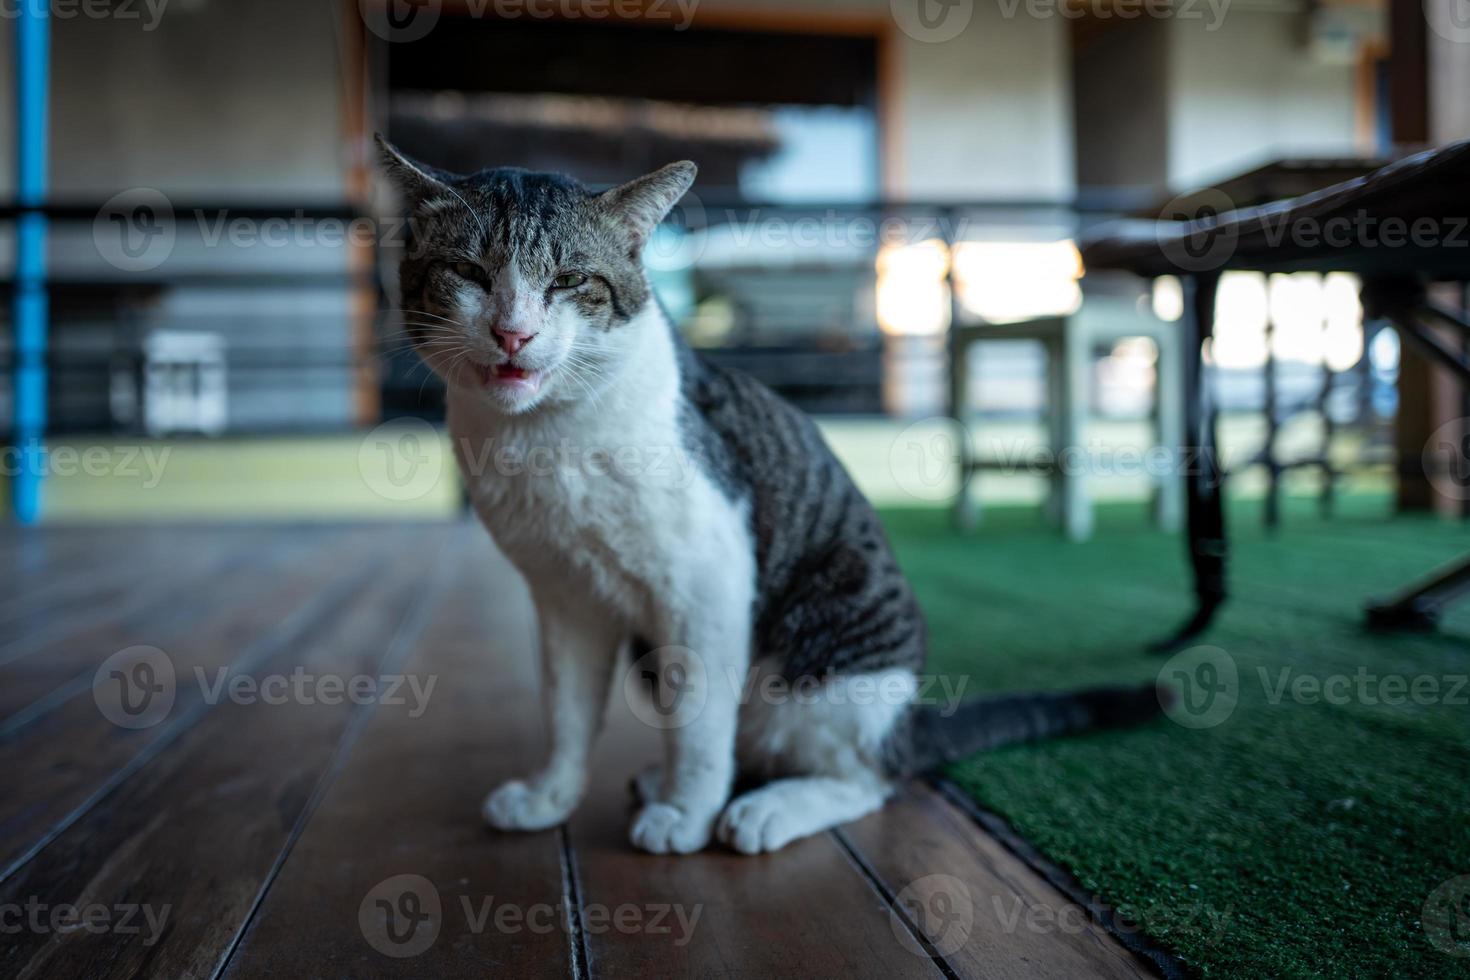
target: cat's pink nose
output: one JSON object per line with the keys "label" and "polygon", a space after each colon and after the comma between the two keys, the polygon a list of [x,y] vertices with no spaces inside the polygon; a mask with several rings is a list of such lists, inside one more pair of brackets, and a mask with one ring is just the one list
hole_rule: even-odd
{"label": "cat's pink nose", "polygon": [[521,332],[499,328],[492,328],[492,334],[500,348],[509,355],[513,356],[534,338],[535,334]]}

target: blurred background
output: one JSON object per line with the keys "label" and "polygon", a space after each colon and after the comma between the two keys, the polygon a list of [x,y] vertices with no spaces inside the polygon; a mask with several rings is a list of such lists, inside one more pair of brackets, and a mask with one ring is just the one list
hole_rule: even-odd
{"label": "blurred background", "polygon": [[[624,180],[678,157],[699,162],[699,182],[649,249],[656,290],[690,341],[715,359],[753,373],[816,416],[865,489],[881,502],[950,505],[961,481],[948,415],[961,417],[986,469],[967,492],[982,501],[1037,502],[1047,493],[1047,476],[1026,463],[1048,440],[1047,332],[1061,329],[1089,472],[1089,498],[1155,502],[1170,491],[1148,467],[1106,465],[1121,450],[1140,453],[1169,435],[1157,418],[1177,368],[1166,348],[1183,306],[1178,281],[1084,272],[1074,243],[1094,225],[1125,215],[1163,217],[1180,194],[1213,187],[1239,206],[1310,190],[1467,131],[1466,45],[1454,41],[1454,8],[1395,25],[1389,0],[1222,0],[1145,5],[1139,0],[761,3],[756,0],[642,0],[638,3],[162,0],[70,7],[50,17],[49,144],[42,206],[49,313],[25,397],[9,298],[0,309],[0,427],[16,434],[16,405],[30,403],[44,451],[12,434],[6,474],[40,483],[26,520],[449,514],[459,505],[453,472],[410,495],[363,471],[393,461],[363,447],[363,434],[397,418],[440,419],[439,385],[395,339],[396,204],[375,175],[369,137],[380,130],[411,154],[455,171],[505,164],[565,171],[597,186]],[[1394,331],[1363,320],[1352,275],[1238,273],[1221,282],[1213,352],[1223,451],[1237,494],[1260,493],[1275,462],[1286,490],[1317,493],[1325,482],[1391,493],[1400,479],[1420,483],[1405,504],[1458,511],[1412,466],[1433,423],[1465,414],[1460,394],[1414,400],[1416,445],[1395,448],[1401,352]],[[0,266],[11,279],[18,217],[15,77],[0,72],[0,233]],[[11,61],[17,18],[0,18],[0,59]],[[999,328],[956,347],[952,327]],[[1177,505],[1162,501],[1162,521],[1177,523]]]}

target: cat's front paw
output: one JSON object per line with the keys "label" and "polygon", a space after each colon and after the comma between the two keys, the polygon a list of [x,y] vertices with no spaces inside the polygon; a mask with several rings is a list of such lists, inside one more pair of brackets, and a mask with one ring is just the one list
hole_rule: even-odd
{"label": "cat's front paw", "polygon": [[630,840],[635,847],[654,854],[691,853],[703,849],[711,837],[715,815],[703,815],[691,814],[680,808],[667,803],[655,802],[643,807],[635,816],[630,829]]}
{"label": "cat's front paw", "polygon": [[513,779],[503,784],[489,794],[482,805],[482,816],[489,825],[502,831],[534,831],[547,829],[564,823],[576,806],[579,794],[560,788],[554,784],[536,785]]}

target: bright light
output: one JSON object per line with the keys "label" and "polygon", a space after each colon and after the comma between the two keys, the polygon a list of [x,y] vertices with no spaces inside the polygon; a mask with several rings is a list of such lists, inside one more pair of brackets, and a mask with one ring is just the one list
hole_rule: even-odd
{"label": "bright light", "polygon": [[967,311],[990,323],[1005,323],[1049,316],[1066,316],[1076,311],[1081,303],[1080,278],[1083,270],[1079,253],[1071,239],[1051,242],[998,242],[964,241],[955,246],[955,276],[960,302]]}
{"label": "bright light", "polygon": [[1323,356],[1323,330],[1325,309],[1321,275],[1313,272],[1300,272],[1291,274],[1272,274],[1269,280],[1269,309],[1273,328],[1271,346],[1274,356],[1279,360],[1290,360],[1311,364],[1320,364]]}
{"label": "bright light", "polygon": [[1176,276],[1160,276],[1153,279],[1152,298],[1152,306],[1154,314],[1158,319],[1168,322],[1175,322],[1182,318],[1184,310],[1182,284]]}
{"label": "bright light", "polygon": [[881,330],[892,335],[924,336],[942,333],[950,323],[950,297],[945,278],[948,267],[948,251],[942,241],[929,240],[914,245],[884,246],[877,258],[876,314]]}
{"label": "bright light", "polygon": [[1381,375],[1391,374],[1398,369],[1400,354],[1400,343],[1396,330],[1390,329],[1381,329],[1375,335],[1369,353],[1372,366],[1375,372]]}
{"label": "bright light", "polygon": [[1265,332],[1269,313],[1269,301],[1265,276],[1251,272],[1226,272],[1220,276],[1216,298],[1215,325],[1212,352],[1215,363],[1224,368],[1249,369],[1258,368],[1266,363],[1267,349]]}
{"label": "bright light", "polygon": [[1361,358],[1363,349],[1362,317],[1358,277],[1348,274],[1303,272],[1265,276],[1258,273],[1232,272],[1222,275],[1217,296],[1214,354],[1222,368],[1259,369],[1267,359],[1266,328],[1271,325],[1270,353],[1278,360],[1325,366],[1334,371],[1348,370]]}
{"label": "bright light", "polygon": [[1347,273],[1329,273],[1324,277],[1323,292],[1327,328],[1323,339],[1326,363],[1332,371],[1345,371],[1356,365],[1363,355],[1362,309],[1360,299],[1361,283],[1357,276]]}
{"label": "bright light", "polygon": [[1150,367],[1158,361],[1158,348],[1156,343],[1151,337],[1141,336],[1122,338],[1115,342],[1111,352],[1112,357],[1142,366]]}

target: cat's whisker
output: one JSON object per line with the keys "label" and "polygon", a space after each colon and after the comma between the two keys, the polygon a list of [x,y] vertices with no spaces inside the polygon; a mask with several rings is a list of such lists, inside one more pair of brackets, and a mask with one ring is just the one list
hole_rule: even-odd
{"label": "cat's whisker", "polygon": [[427,310],[415,309],[406,309],[386,308],[377,310],[377,314],[388,315],[403,315],[426,316],[435,318],[457,326],[464,326],[458,321]]}
{"label": "cat's whisker", "polygon": [[[384,332],[382,336],[386,338],[391,338],[396,337],[406,339],[414,339],[414,335],[410,330],[404,329]],[[446,325],[435,323],[410,323],[404,325],[407,327],[417,327],[426,330],[443,330]],[[446,333],[447,336],[457,336],[453,333]]]}
{"label": "cat's whisker", "polygon": [[594,411],[600,409],[600,400],[597,394],[587,382],[574,370],[569,370],[566,375],[579,385],[587,395],[593,406]]}

